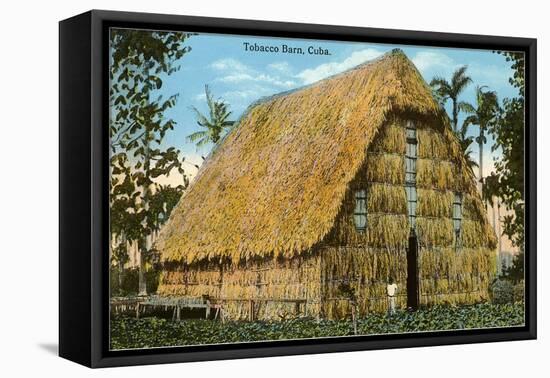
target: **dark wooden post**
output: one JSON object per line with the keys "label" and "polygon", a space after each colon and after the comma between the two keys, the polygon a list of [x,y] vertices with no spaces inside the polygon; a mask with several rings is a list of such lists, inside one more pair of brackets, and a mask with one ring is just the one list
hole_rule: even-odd
{"label": "dark wooden post", "polygon": [[254,302],[255,301],[251,300],[249,302],[249,321],[254,321]]}
{"label": "dark wooden post", "polygon": [[407,307],[413,310],[417,310],[419,306],[419,290],[418,267],[418,242],[415,230],[411,228],[411,230],[408,242],[407,257]]}

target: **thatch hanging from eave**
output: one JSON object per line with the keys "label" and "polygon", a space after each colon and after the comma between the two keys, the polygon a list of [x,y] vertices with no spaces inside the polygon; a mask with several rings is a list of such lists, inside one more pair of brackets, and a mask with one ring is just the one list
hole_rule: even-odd
{"label": "thatch hanging from eave", "polygon": [[330,231],[337,215],[348,184],[364,161],[367,147],[390,113],[405,113],[444,124],[448,122],[444,113],[432,96],[430,90],[415,67],[400,50],[395,50],[378,59],[300,90],[272,98],[253,106],[205,164],[195,181],[172,214],[162,231],[157,246],[162,254],[162,260],[191,263],[203,260],[229,260],[235,263],[257,257],[278,256],[289,257],[306,252]]}

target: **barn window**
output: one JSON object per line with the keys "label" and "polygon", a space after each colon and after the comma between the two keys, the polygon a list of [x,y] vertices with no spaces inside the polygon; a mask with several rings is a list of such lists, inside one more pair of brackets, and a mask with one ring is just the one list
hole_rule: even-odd
{"label": "barn window", "polygon": [[366,231],[367,223],[367,189],[360,189],[355,192],[355,200],[354,221],[355,227],[357,231],[362,232]]}
{"label": "barn window", "polygon": [[413,123],[409,121],[406,126],[406,143],[405,166],[405,186],[407,202],[409,221],[411,228],[415,229],[416,227],[417,192],[416,187],[417,161],[417,134],[416,129]]}
{"label": "barn window", "polygon": [[452,213],[453,221],[453,227],[455,234],[456,247],[460,247],[461,243],[461,238],[462,216],[462,193],[454,193],[453,206],[453,215]]}

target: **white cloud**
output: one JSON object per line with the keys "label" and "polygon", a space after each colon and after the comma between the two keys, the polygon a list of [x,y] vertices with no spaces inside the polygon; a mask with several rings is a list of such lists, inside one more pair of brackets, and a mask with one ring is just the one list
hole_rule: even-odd
{"label": "white cloud", "polygon": [[509,86],[508,78],[513,75],[513,71],[510,67],[503,65],[499,66],[495,65],[487,65],[473,64],[469,66],[468,71],[471,75],[475,81],[481,85],[488,85],[492,87],[500,88]]}
{"label": "white cloud", "polygon": [[414,56],[412,60],[415,66],[421,71],[426,71],[430,69],[437,68],[442,68],[450,70],[458,66],[455,61],[451,58],[445,54],[440,52],[428,51],[420,51]]}
{"label": "white cloud", "polygon": [[231,70],[240,71],[244,71],[249,70],[249,67],[243,64],[237,60],[236,59],[228,58],[224,58],[226,59],[221,59],[211,63],[210,67],[216,70],[221,71]]}
{"label": "white cloud", "polygon": [[291,88],[297,85],[295,81],[289,80],[280,79],[279,77],[275,77],[270,75],[262,74],[252,74],[240,72],[242,73],[238,73],[232,74],[216,79],[216,81],[227,83],[239,83],[248,81],[268,83],[280,87],[287,88]]}
{"label": "white cloud", "polygon": [[233,90],[222,93],[222,97],[225,99],[236,101],[252,100],[260,98],[260,97],[273,94],[273,89],[260,85],[256,85],[252,87],[247,87],[247,89],[237,90]]}
{"label": "white cloud", "polygon": [[304,84],[310,84],[333,75],[344,71],[372,59],[376,58],[384,52],[371,48],[365,49],[353,52],[351,55],[342,61],[336,62],[325,63],[311,69],[306,69],[295,75],[302,80]]}
{"label": "white cloud", "polygon": [[[455,70],[465,64],[462,62],[457,62],[443,52],[429,51],[419,51],[412,59],[413,62],[427,81],[435,75],[449,79]],[[470,76],[476,85],[487,85],[494,89],[509,88],[508,78],[514,74],[508,65],[483,64],[476,62],[470,62],[467,66],[466,74]],[[472,91],[474,87],[472,84],[466,91]]]}
{"label": "white cloud", "polygon": [[238,90],[234,91],[228,91],[222,94],[224,98],[233,99],[246,99],[255,97],[259,97],[259,91],[255,90]]}
{"label": "white cloud", "polygon": [[[246,65],[235,59],[228,58],[213,62],[210,66],[214,70],[223,72],[226,75],[219,77],[214,81],[229,84],[249,83],[250,82],[267,84],[276,87],[287,89],[295,87],[298,84],[293,80],[286,78],[282,78],[278,75],[272,75],[260,72]],[[267,67],[281,72],[286,69],[291,69],[287,62],[282,62],[280,63],[273,63]]]}
{"label": "white cloud", "polygon": [[195,101],[206,101],[206,94],[204,93],[200,93],[194,96]]}
{"label": "white cloud", "polygon": [[231,74],[226,76],[221,77],[215,80],[218,81],[228,83],[238,83],[244,81],[252,80],[255,78],[249,74],[240,72],[240,73]]}
{"label": "white cloud", "polygon": [[271,70],[279,72],[283,74],[290,74],[292,70],[292,69],[289,63],[285,61],[281,61],[283,62],[275,62],[268,65],[267,68]]}
{"label": "white cloud", "polygon": [[290,88],[296,86],[296,82],[295,82],[291,80],[286,80],[275,77],[269,76],[271,75],[260,74],[254,78],[254,80],[268,83],[281,87]]}

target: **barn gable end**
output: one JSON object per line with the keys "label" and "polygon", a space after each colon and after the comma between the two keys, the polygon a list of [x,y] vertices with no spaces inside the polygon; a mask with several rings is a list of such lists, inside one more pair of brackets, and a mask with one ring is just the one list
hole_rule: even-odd
{"label": "barn gable end", "polygon": [[[416,118],[410,114],[402,115],[396,114],[381,127],[368,148],[365,160],[349,185],[333,228],[321,244],[321,263],[325,301],[322,309],[330,318],[342,318],[351,312],[350,302],[341,296],[341,282],[347,282],[358,295],[358,306],[361,313],[385,310],[386,304],[385,288],[390,278],[394,279],[401,289],[397,299],[399,306],[405,307],[407,302],[407,249],[411,226],[409,218],[405,182],[406,126],[412,123],[416,129],[418,154],[416,188],[417,192],[416,223],[415,229],[419,244],[420,296],[421,304],[447,303],[470,303],[488,298],[488,287],[494,276],[495,256],[495,237],[492,229],[487,221],[471,170],[464,163],[458,142],[447,125],[429,120]],[[355,219],[358,192],[367,194],[367,226],[365,230],[358,229]],[[453,226],[453,203],[457,193],[464,201],[458,239]]]}

